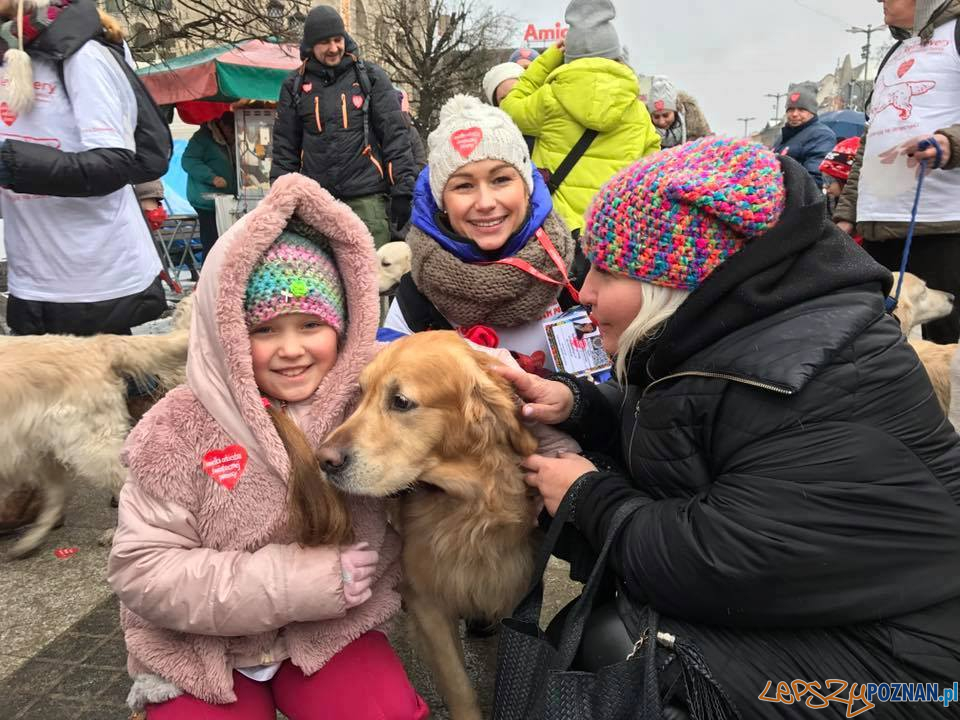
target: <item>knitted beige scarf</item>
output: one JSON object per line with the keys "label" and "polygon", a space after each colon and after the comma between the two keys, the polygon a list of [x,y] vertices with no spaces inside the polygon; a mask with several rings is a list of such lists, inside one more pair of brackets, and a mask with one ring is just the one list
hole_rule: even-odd
{"label": "knitted beige scarf", "polygon": [[[416,227],[411,227],[407,240],[412,252],[412,277],[416,286],[448,321],[456,325],[468,326],[482,324],[498,327],[516,327],[540,318],[548,307],[556,300],[561,288],[544,282],[512,266],[499,264],[484,265],[464,262],[443,248],[435,241]],[[569,269],[574,254],[574,240],[556,212],[551,212],[542,226]],[[559,270],[532,234],[526,245],[515,256],[552,278],[562,280]]]}

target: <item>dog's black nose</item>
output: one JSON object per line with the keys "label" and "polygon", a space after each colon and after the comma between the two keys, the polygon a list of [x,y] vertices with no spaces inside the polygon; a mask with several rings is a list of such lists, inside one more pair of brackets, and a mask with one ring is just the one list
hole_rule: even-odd
{"label": "dog's black nose", "polygon": [[329,475],[334,475],[342,471],[349,465],[350,459],[350,455],[344,450],[337,448],[326,447],[320,449],[319,454],[322,470]]}

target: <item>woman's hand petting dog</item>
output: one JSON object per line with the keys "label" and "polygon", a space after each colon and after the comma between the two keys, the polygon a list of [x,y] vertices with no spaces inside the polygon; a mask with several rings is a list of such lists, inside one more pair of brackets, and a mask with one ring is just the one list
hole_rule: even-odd
{"label": "woman's hand petting dog", "polygon": [[493,367],[494,371],[512,383],[521,399],[525,401],[521,409],[523,419],[553,425],[558,424],[568,419],[573,409],[574,399],[572,391],[562,383],[546,380],[536,375],[526,372],[519,368],[500,366]]}
{"label": "woman's hand petting dog", "polygon": [[363,542],[355,545],[341,548],[341,573],[343,584],[343,592],[347,609],[359,606],[368,600],[372,595],[372,587],[373,577],[379,561],[378,551],[370,549],[368,543]]}
{"label": "woman's hand petting dog", "polygon": [[534,454],[523,462],[523,467],[526,471],[524,478],[525,482],[538,490],[543,499],[544,505],[551,517],[555,515],[560,504],[572,485],[586,473],[598,471],[596,466],[582,456],[570,453],[561,453],[556,459]]}

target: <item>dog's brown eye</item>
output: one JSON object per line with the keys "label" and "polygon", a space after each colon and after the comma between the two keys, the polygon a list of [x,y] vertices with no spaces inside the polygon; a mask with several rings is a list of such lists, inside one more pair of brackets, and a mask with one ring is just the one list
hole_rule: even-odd
{"label": "dog's brown eye", "polygon": [[415,403],[405,396],[398,393],[393,396],[391,403],[392,409],[402,412],[409,411],[415,407]]}

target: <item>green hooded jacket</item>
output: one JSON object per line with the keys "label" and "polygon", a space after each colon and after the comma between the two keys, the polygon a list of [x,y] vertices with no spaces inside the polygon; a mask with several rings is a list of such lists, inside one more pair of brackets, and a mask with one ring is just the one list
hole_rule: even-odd
{"label": "green hooded jacket", "polygon": [[[188,177],[187,190],[187,198],[193,208],[212,212],[215,208],[214,194],[237,194],[237,181],[232,148],[227,144],[215,122],[210,122],[200,127],[191,138],[182,156],[181,165]],[[224,178],[227,183],[225,188],[218,188],[212,183],[217,176]]]}
{"label": "green hooded jacket", "polygon": [[599,134],[571,171],[553,197],[555,207],[571,230],[582,228],[586,209],[601,186],[619,171],[643,157],[660,149],[660,140],[646,108],[638,99],[639,87],[636,75],[627,65],[603,58],[584,58],[565,64],[563,52],[554,46],[545,51],[523,74],[511,92],[501,101],[500,106],[514,121],[523,133],[536,138],[532,159],[539,168],[555,171],[586,130],[598,130]]}

